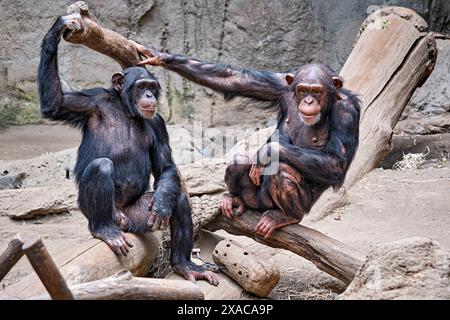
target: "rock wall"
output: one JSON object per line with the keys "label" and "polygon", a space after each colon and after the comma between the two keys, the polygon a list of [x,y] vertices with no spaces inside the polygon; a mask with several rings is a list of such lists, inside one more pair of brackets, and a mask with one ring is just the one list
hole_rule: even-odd
{"label": "rock wall", "polygon": [[[391,1],[369,0],[358,1],[318,0],[287,0],[283,1],[259,0],[206,0],[186,1],[90,0],[89,5],[94,17],[103,25],[137,41],[173,52],[187,54],[203,60],[217,61],[241,67],[280,71],[287,70],[309,62],[324,62],[339,71],[350,51],[355,36],[367,13],[381,5],[399,5],[413,8],[426,19],[434,30],[448,32],[450,28],[450,3],[446,0],[399,0]],[[41,40],[57,16],[65,14],[67,6],[73,1],[39,1],[39,5],[34,5],[28,0],[9,1],[0,0],[2,28],[0,35],[0,92],[9,86],[27,90],[35,90],[36,71],[39,59],[39,49]],[[270,117],[270,113],[246,106],[239,100],[225,105],[218,94],[181,79],[178,75],[159,69],[154,69],[163,84],[162,113],[171,123],[186,123],[200,119],[205,126],[212,126],[234,124],[237,120],[241,123],[265,123]],[[111,74],[119,70],[118,66],[108,58],[80,46],[68,44],[62,41],[60,46],[59,65],[65,88],[78,89],[90,86],[108,85]],[[411,106],[419,110],[425,101],[419,97]]]}

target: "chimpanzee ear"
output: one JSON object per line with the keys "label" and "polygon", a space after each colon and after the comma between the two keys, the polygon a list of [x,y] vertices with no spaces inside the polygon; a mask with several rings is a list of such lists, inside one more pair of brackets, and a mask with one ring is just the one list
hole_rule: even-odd
{"label": "chimpanzee ear", "polygon": [[115,73],[112,77],[112,82],[113,88],[117,91],[121,92],[123,88],[124,80],[124,74],[121,72],[117,72],[119,73]]}
{"label": "chimpanzee ear", "polygon": [[343,82],[342,78],[338,77],[333,77],[333,82],[336,89],[337,90],[341,89],[343,86]]}
{"label": "chimpanzee ear", "polygon": [[294,80],[295,76],[293,74],[289,73],[287,75],[286,73],[285,79],[288,85],[291,85]]}

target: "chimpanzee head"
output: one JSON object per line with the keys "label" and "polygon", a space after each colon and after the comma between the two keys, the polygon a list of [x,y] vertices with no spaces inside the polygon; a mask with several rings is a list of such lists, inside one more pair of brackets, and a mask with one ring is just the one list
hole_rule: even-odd
{"label": "chimpanzee head", "polygon": [[295,75],[291,74],[286,75],[286,81],[290,86],[290,90],[294,95],[298,114],[302,122],[311,126],[319,123],[328,110],[330,105],[334,104],[336,100],[336,93],[343,85],[343,80],[332,69],[325,65],[319,64],[308,64],[300,68]]}
{"label": "chimpanzee head", "polygon": [[124,70],[123,73],[117,73],[113,75],[112,80],[113,88],[120,93],[121,98],[130,115],[136,117],[151,118],[155,115],[157,108],[157,101],[160,90],[160,86],[155,76],[142,67],[131,67]]}

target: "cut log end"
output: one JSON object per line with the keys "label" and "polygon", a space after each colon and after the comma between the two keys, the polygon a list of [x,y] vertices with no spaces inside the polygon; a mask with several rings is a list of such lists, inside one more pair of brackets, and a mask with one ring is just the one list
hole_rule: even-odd
{"label": "cut log end", "polygon": [[68,6],[67,11],[68,14],[75,14],[77,13],[84,16],[89,16],[89,7],[87,3],[83,1],[78,1]]}

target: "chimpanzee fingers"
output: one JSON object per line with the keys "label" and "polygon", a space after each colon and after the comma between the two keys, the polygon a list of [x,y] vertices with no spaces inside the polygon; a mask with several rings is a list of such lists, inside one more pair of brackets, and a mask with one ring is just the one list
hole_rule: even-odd
{"label": "chimpanzee fingers", "polygon": [[163,219],[163,223],[162,225],[163,229],[169,228],[168,227],[170,223],[170,218],[168,217]]}
{"label": "chimpanzee fingers", "polygon": [[155,65],[155,66],[160,64],[159,58],[157,57],[153,57],[146,59],[142,61],[138,62],[138,65]]}
{"label": "chimpanzee fingers", "polygon": [[152,213],[147,223],[147,226],[150,228],[152,228],[155,222],[157,217],[156,214]]}
{"label": "chimpanzee fingers", "polygon": [[124,236],[123,238],[128,247],[130,247],[130,248],[134,247],[134,246],[131,241],[130,242],[128,238]]}
{"label": "chimpanzee fingers", "polygon": [[266,239],[268,239],[272,234],[275,229],[275,228],[272,227],[270,228],[269,229],[264,237]]}

